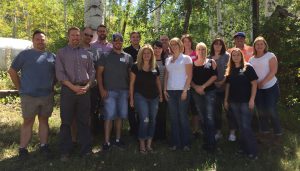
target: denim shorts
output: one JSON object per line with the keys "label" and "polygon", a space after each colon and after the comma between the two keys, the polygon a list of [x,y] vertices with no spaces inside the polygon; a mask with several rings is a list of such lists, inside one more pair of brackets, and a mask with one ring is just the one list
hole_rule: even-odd
{"label": "denim shorts", "polygon": [[104,104],[104,120],[114,120],[118,118],[125,119],[127,118],[128,112],[128,96],[129,98],[128,90],[108,90],[108,97],[103,100]]}

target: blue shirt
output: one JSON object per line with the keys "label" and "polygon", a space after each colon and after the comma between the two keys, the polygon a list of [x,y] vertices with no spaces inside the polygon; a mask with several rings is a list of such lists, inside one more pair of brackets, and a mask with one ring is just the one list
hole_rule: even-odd
{"label": "blue shirt", "polygon": [[23,51],[16,56],[11,65],[11,68],[18,72],[21,71],[20,84],[20,89],[19,93],[36,97],[45,96],[49,95],[53,90],[53,86],[55,78],[55,57],[54,53],[37,51],[33,49],[29,49]]}

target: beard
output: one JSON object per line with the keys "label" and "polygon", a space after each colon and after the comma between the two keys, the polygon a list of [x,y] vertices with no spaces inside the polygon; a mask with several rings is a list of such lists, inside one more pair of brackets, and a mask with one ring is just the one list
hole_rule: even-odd
{"label": "beard", "polygon": [[99,35],[98,38],[100,40],[106,40],[107,36],[105,35]]}

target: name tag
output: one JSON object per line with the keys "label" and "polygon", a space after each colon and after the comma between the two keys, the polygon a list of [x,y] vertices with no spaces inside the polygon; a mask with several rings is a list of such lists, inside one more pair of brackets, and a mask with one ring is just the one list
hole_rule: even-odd
{"label": "name tag", "polygon": [[152,70],[153,73],[157,73],[157,70],[155,69]]}
{"label": "name tag", "polygon": [[49,58],[47,58],[47,61],[51,63],[53,63],[55,61],[53,57]]}
{"label": "name tag", "polygon": [[80,56],[84,59],[87,59],[87,55],[82,55]]}
{"label": "name tag", "polygon": [[127,60],[124,58],[120,58],[121,63],[122,62],[125,62]]}

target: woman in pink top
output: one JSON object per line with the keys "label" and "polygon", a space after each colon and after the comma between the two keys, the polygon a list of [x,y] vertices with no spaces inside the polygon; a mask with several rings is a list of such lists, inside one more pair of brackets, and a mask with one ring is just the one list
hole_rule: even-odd
{"label": "woman in pink top", "polygon": [[[184,54],[190,56],[193,62],[197,59],[196,51],[193,48],[193,41],[191,35],[187,34],[183,34],[185,35],[182,35],[181,40],[183,42],[184,48]],[[199,115],[198,117],[197,112],[193,98],[191,98],[190,101],[190,112],[192,115],[192,132],[194,137],[196,138],[198,137],[200,133],[199,124]]]}

